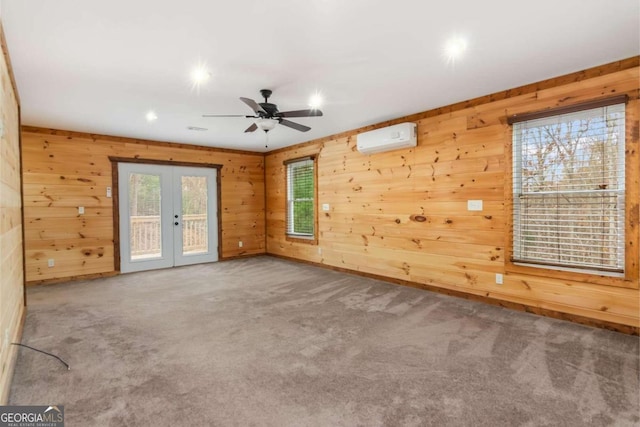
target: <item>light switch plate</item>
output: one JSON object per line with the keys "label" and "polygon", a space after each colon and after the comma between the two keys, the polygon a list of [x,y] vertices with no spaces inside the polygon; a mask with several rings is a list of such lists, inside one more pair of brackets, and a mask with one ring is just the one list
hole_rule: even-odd
{"label": "light switch plate", "polygon": [[482,211],[483,209],[483,201],[481,200],[468,200],[468,211]]}
{"label": "light switch plate", "polygon": [[329,211],[330,209],[330,205],[326,203],[321,205],[323,206],[322,207],[323,211]]}

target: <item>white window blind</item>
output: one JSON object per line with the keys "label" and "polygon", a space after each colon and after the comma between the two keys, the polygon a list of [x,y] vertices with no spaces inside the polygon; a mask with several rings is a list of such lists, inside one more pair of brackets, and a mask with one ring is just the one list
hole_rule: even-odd
{"label": "white window blind", "polygon": [[622,103],[513,123],[513,130],[513,220],[513,261],[564,267],[619,272],[624,272],[625,158],[625,104]]}
{"label": "white window blind", "polygon": [[287,174],[287,213],[286,224],[287,234],[295,237],[310,238],[314,238],[315,216],[315,205],[314,198],[315,194],[314,177],[315,175],[313,158],[307,158],[286,162]]}

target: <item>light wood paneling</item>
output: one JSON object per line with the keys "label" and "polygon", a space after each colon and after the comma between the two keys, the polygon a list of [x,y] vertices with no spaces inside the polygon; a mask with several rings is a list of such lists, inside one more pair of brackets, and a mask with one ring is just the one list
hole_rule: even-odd
{"label": "light wood paneling", "polygon": [[0,405],[6,404],[17,351],[10,343],[21,340],[21,328],[24,318],[24,286],[21,188],[20,179],[20,146],[19,101],[11,70],[11,65],[3,31],[0,24],[0,42],[3,54],[0,58],[0,102],[1,122],[4,128],[0,141]]}
{"label": "light wood paneling", "polygon": [[[222,233],[220,237],[223,258],[265,253],[264,188],[264,155],[257,153],[210,149],[182,144],[174,144],[86,134],[73,132],[24,127],[22,132],[25,215],[26,273],[27,282],[55,281],[61,278],[108,274],[114,271],[114,255],[113,198],[106,198],[106,187],[113,187],[110,157],[140,158],[164,161],[221,164],[221,211]],[[54,268],[47,267],[47,259],[55,259]],[[78,215],[78,206],[85,206],[85,215]],[[238,240],[243,240],[243,247],[239,249]]]}
{"label": "light wood paneling", "polygon": [[[529,306],[534,310],[559,312],[612,324],[639,327],[638,258],[638,173],[638,119],[639,61],[638,57],[465,102],[271,152],[266,156],[267,230],[267,253],[347,270],[376,275],[448,291],[492,298],[500,301]],[[613,95],[626,94],[631,98],[627,110],[627,269],[625,279],[538,269],[518,269],[509,263],[510,173],[511,131],[505,120],[512,114],[543,110]],[[311,246],[285,240],[285,217],[284,160],[318,153],[318,205],[330,204],[330,212],[319,211],[318,246]],[[356,135],[360,132],[405,121],[415,121],[418,125],[418,147],[365,156],[356,150]],[[468,199],[483,199],[484,211],[474,213],[467,210]],[[495,284],[495,273],[504,274],[504,285]],[[424,222],[414,221],[416,215],[427,217]]]}

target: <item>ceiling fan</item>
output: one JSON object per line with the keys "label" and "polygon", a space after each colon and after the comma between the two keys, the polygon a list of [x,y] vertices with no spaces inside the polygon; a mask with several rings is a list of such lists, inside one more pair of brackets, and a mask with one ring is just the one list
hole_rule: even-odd
{"label": "ceiling fan", "polygon": [[265,133],[271,130],[278,124],[303,132],[310,131],[310,127],[288,120],[285,118],[300,117],[318,117],[324,115],[319,109],[311,109],[280,112],[276,104],[269,103],[268,98],[272,95],[272,90],[267,89],[263,89],[259,91],[264,99],[263,103],[258,103],[252,99],[240,97],[240,100],[250,107],[254,111],[255,115],[203,115],[203,117],[236,117],[255,118],[255,122],[244,131],[245,133],[249,132],[253,132],[258,129],[262,129]]}

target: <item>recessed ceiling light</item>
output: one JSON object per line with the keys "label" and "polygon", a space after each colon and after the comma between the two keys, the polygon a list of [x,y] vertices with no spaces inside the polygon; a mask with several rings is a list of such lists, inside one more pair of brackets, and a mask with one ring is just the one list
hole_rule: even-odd
{"label": "recessed ceiling light", "polygon": [[198,90],[202,84],[204,84],[211,76],[211,72],[207,68],[206,64],[201,63],[192,70],[191,75],[192,84],[194,89]]}
{"label": "recessed ceiling light", "polygon": [[153,111],[148,111],[145,116],[147,121],[149,122],[153,122],[154,121],[158,118],[155,112]]}
{"label": "recessed ceiling light", "polygon": [[200,127],[192,126],[188,126],[187,129],[193,131],[206,131],[209,129]]}
{"label": "recessed ceiling light", "polygon": [[195,68],[192,73],[192,79],[195,83],[200,84],[204,82],[210,78],[211,74],[211,73],[207,71],[204,67],[200,66],[200,67]]}
{"label": "recessed ceiling light", "polygon": [[450,39],[446,42],[444,49],[444,54],[447,60],[447,62],[452,63],[461,57],[467,48],[467,43],[466,39],[460,36],[455,36]]}
{"label": "recessed ceiling light", "polygon": [[322,106],[323,102],[323,98],[321,92],[317,91],[310,97],[308,106],[309,105],[312,109],[318,109]]}

